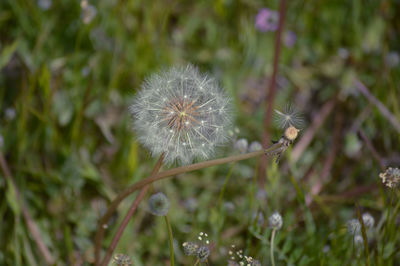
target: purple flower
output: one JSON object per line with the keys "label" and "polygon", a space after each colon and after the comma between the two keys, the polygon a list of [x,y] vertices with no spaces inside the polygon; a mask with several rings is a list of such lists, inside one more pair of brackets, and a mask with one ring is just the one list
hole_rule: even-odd
{"label": "purple flower", "polygon": [[290,48],[292,48],[296,42],[297,38],[297,36],[293,31],[289,31],[285,33],[283,37],[283,41],[285,45],[286,46]]}
{"label": "purple flower", "polygon": [[255,28],[262,32],[272,31],[276,31],[278,27],[279,13],[276,11],[271,10],[267,8],[264,8],[260,9],[256,17],[255,22]]}

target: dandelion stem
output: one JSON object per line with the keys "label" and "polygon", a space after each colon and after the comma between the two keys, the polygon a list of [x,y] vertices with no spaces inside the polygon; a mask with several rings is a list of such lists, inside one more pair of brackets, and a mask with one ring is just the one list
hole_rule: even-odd
{"label": "dandelion stem", "polygon": [[274,240],[276,232],[276,229],[273,229],[272,232],[270,244],[270,251],[271,265],[274,266],[275,266],[274,255]]}
{"label": "dandelion stem", "polygon": [[170,265],[173,266],[174,266],[174,254],[173,241],[173,237],[171,225],[170,223],[167,215],[164,216],[168,231],[169,242],[170,248]]}
{"label": "dandelion stem", "polygon": [[[175,168],[169,170],[163,171],[157,174],[158,170],[157,172],[142,180],[135,183],[129,187],[124,191],[117,196],[111,203],[109,207],[106,212],[100,220],[98,224],[98,230],[96,234],[95,247],[95,251],[96,265],[99,265],[100,257],[100,250],[102,241],[104,237],[104,232],[110,218],[117,208],[121,201],[136,191],[143,188],[148,185],[154,182],[158,181],[162,179],[184,173],[209,167],[222,164],[239,161],[263,155],[268,153],[273,155],[272,151],[279,149],[280,145],[275,144],[264,150],[222,158],[198,163]],[[106,254],[110,256],[112,255]]]}
{"label": "dandelion stem", "polygon": [[[125,229],[128,224],[130,219],[133,215],[141,201],[145,195],[150,185],[145,185],[141,190],[138,195],[135,199],[130,208],[124,219],[118,228],[116,233],[113,239],[101,264],[101,265],[105,266],[109,264],[108,263]],[[96,265],[99,265],[100,257],[100,250],[102,241],[104,237],[105,226],[108,222],[108,218],[105,222],[101,219],[96,237],[95,244],[95,253]],[[154,167],[150,176],[151,177],[157,173],[161,167],[164,158],[164,154],[162,154]]]}

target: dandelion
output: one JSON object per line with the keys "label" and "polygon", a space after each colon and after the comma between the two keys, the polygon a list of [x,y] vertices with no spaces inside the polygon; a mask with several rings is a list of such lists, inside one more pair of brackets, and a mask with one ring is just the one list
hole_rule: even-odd
{"label": "dandelion", "polygon": [[209,246],[210,242],[208,239],[208,234],[203,232],[200,232],[197,238],[199,241],[199,243],[189,242],[185,242],[182,244],[183,248],[184,254],[190,256],[195,256],[197,257],[197,261],[195,265],[196,265],[200,262],[206,262],[210,254],[210,250],[208,246]]}
{"label": "dandelion", "polygon": [[361,229],[361,225],[359,221],[356,219],[352,219],[347,222],[347,230],[349,234],[354,236],[360,234]]}
{"label": "dandelion", "polygon": [[255,18],[255,26],[260,32],[275,31],[276,31],[278,27],[279,13],[276,11],[271,10],[267,8],[261,8]]}
{"label": "dandelion", "polygon": [[282,218],[282,217],[278,212],[274,212],[269,218],[269,225],[272,230],[271,239],[270,244],[271,244],[270,248],[270,252],[271,262],[272,266],[275,266],[274,255],[273,248],[274,250],[274,239],[277,231],[281,229],[283,223]]}
{"label": "dandelion", "polygon": [[399,168],[395,168],[389,167],[384,173],[380,173],[379,176],[382,180],[382,183],[386,185],[387,187],[392,188],[396,187],[400,181],[400,170]]}
{"label": "dandelion", "polygon": [[234,146],[235,146],[235,150],[236,149],[241,153],[246,153],[248,148],[248,143],[247,139],[242,138],[242,139],[237,140]]}
{"label": "dandelion", "polygon": [[249,152],[253,152],[258,151],[263,149],[263,148],[260,142],[256,141],[254,141],[250,144],[249,148]]}
{"label": "dandelion", "polygon": [[282,218],[282,216],[277,212],[275,212],[269,217],[268,222],[269,220],[269,225],[271,229],[277,230],[281,229],[283,223]]}
{"label": "dandelion", "polygon": [[189,164],[196,158],[208,159],[214,154],[216,147],[226,142],[228,138],[228,128],[231,123],[230,100],[214,79],[208,77],[199,73],[195,67],[189,65],[184,68],[175,67],[165,72],[153,75],[145,82],[130,109],[134,117],[134,126],[138,132],[139,141],[155,155],[164,154],[166,163],[178,162],[182,164]]}
{"label": "dandelion", "polygon": [[165,216],[168,212],[170,204],[169,200],[163,193],[159,192],[159,193],[154,194],[150,197],[149,202],[149,207],[150,211],[153,215],[160,216]]}
{"label": "dandelion", "polygon": [[292,126],[298,129],[301,129],[304,124],[304,121],[302,116],[301,113],[296,110],[293,106],[289,105],[287,105],[284,111],[285,112],[278,111],[280,110],[275,110],[275,115],[274,117],[276,122],[279,126],[281,128],[285,129]]}
{"label": "dandelion", "polygon": [[366,228],[372,228],[374,225],[374,217],[369,213],[365,213],[362,215],[362,219],[364,224]]}

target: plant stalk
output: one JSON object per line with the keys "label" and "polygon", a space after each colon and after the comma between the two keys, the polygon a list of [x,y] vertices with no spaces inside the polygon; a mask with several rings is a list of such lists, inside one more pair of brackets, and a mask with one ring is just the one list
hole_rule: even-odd
{"label": "plant stalk", "polygon": [[174,254],[173,241],[173,237],[171,225],[170,223],[167,215],[164,216],[168,231],[169,242],[170,248],[170,265],[173,266],[174,266]]}

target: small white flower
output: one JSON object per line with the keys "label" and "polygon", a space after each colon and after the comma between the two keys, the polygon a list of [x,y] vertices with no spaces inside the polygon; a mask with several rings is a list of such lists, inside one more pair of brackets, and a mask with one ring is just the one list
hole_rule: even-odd
{"label": "small white flower", "polygon": [[215,80],[199,73],[195,67],[189,65],[185,67],[175,67],[161,73],[152,75],[142,86],[142,90],[138,92],[134,104],[129,108],[134,118],[134,127],[137,131],[139,141],[155,155],[165,154],[164,161],[168,164],[176,162],[183,164],[191,163],[195,158],[208,159],[214,154],[216,147],[228,141],[228,128],[231,124],[230,99],[218,85]]}
{"label": "small white flower", "polygon": [[254,141],[250,144],[249,149],[249,151],[252,152],[258,151],[263,149],[263,148],[260,142],[256,141]]}
{"label": "small white flower", "polygon": [[349,233],[349,234],[353,235],[357,235],[359,234],[361,230],[361,226],[360,222],[356,219],[352,219],[347,222],[347,229]]}
{"label": "small white flower", "polygon": [[241,153],[246,153],[248,147],[248,143],[247,139],[243,138],[238,140],[237,140],[234,146],[235,146],[235,150],[236,149]]}

